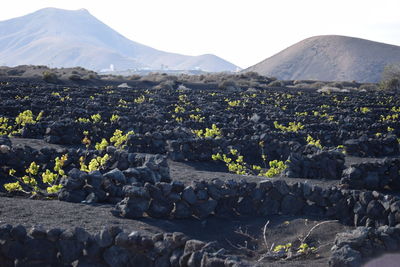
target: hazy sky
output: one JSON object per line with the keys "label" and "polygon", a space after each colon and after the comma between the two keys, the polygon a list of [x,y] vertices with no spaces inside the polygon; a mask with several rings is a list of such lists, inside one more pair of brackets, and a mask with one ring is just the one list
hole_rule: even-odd
{"label": "hazy sky", "polygon": [[335,34],[353,36],[392,44],[400,45],[400,0],[337,0],[333,1],[323,0],[168,0],[94,0],[13,0],[3,1],[0,11],[0,20],[4,20],[30,13],[45,7],[55,7],[67,9],[76,9],[85,8],[93,15],[126,37],[137,42],[165,51],[191,55],[197,55],[209,53],[215,54],[243,68],[253,65],[289,46],[308,37],[316,35]]}

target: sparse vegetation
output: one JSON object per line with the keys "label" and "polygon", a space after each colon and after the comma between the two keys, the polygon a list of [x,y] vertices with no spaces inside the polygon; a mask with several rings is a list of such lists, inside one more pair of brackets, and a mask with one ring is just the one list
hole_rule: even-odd
{"label": "sparse vegetation", "polygon": [[[157,84],[140,81],[137,77],[128,86],[118,86],[120,80],[99,86],[64,81],[56,86],[42,82],[27,84],[0,80],[1,101],[0,135],[15,135],[9,139],[7,136],[0,136],[0,191],[5,195],[32,196],[41,199],[58,197],[59,199],[78,203],[106,203],[114,215],[128,218],[152,217],[151,223],[158,224],[157,218],[167,218],[173,225],[176,218],[197,218],[200,220],[185,220],[205,230],[216,225],[207,219],[210,216],[246,216],[252,229],[239,228],[232,234],[232,225],[238,223],[229,219],[220,227],[222,244],[232,248],[232,253],[251,260],[251,263],[274,264],[275,261],[326,259],[341,223],[369,225],[365,229],[393,229],[385,228],[398,212],[395,204],[399,200],[393,194],[387,199],[380,190],[396,190],[397,183],[390,179],[397,175],[397,161],[389,162],[394,170],[385,169],[389,160],[399,155],[399,96],[392,92],[357,92],[357,90],[318,92],[309,88],[300,90],[292,87],[298,85],[312,85],[315,81],[281,81],[285,88],[268,88],[273,79],[256,74],[182,76],[175,77],[156,73],[148,78],[163,81]],[[333,232],[323,230],[309,238],[298,235],[299,229],[308,229],[313,226],[304,216],[312,213],[323,219],[328,214],[332,219],[340,219]],[[150,252],[153,258],[154,247],[173,246],[174,239],[180,242],[180,234],[166,234],[150,240],[138,239],[152,244]],[[277,218],[271,226],[275,235],[272,243],[266,236],[265,247],[260,241],[263,221],[258,218]],[[368,162],[351,165],[361,173],[354,184],[345,180],[355,173],[344,165],[349,155],[357,160],[369,156]],[[218,90],[218,84],[224,81],[236,81],[234,90]],[[328,84],[343,90],[358,83]],[[378,166],[370,169],[378,174],[371,176],[363,166]],[[322,231],[330,240],[318,240]],[[148,220],[132,220],[132,223],[146,224]],[[370,218],[366,210],[377,212]],[[375,158],[383,158],[379,166]],[[101,251],[108,251],[117,242]],[[190,260],[197,260],[195,251]],[[101,221],[102,212],[91,216],[99,216]]]}
{"label": "sparse vegetation", "polygon": [[55,73],[48,71],[44,71],[43,74],[43,80],[49,83],[56,83],[58,81],[58,77]]}
{"label": "sparse vegetation", "polygon": [[380,89],[385,90],[399,90],[400,88],[400,63],[396,64],[390,64],[386,66],[385,66],[384,70],[382,74],[382,79],[380,83]]}

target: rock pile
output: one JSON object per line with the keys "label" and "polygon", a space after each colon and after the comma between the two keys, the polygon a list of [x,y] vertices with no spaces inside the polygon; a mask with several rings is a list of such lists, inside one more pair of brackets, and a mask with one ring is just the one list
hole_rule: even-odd
{"label": "rock pile", "polygon": [[400,246],[400,228],[394,227],[383,226],[378,228],[364,227],[358,227],[354,230],[337,234],[334,245],[332,248],[332,254],[329,260],[329,265],[332,267],[344,267],[361,266],[363,259],[372,257],[384,253],[396,252]]}
{"label": "rock pile", "polygon": [[[60,199],[73,202],[80,202],[86,199],[90,195],[88,201],[92,203],[97,201],[102,202],[108,199],[111,203],[115,203],[121,200],[116,198],[121,197],[122,187],[128,184],[142,186],[146,183],[154,184],[157,182],[170,182],[169,168],[166,157],[162,155],[155,155],[136,153],[129,153],[125,151],[118,150],[114,147],[110,146],[104,151],[99,151],[76,149],[72,148],[68,149],[56,149],[44,147],[39,150],[26,146],[12,146],[7,137],[0,140],[0,177],[4,175],[0,182],[0,191],[4,191],[3,184],[11,181],[9,176],[3,172],[3,168],[16,170],[17,174],[24,174],[26,168],[31,162],[35,162],[44,169],[54,169],[54,159],[65,154],[69,157],[63,168],[69,176],[62,181],[64,188],[60,193]],[[88,173],[79,170],[79,158],[84,157],[89,159],[104,155],[106,152],[110,157],[103,169],[101,174],[99,171]],[[40,187],[41,181],[37,181]]]}
{"label": "rock pile", "polygon": [[[132,188],[142,188],[145,184],[150,185],[158,183],[167,183],[171,181],[170,177],[168,164],[165,156],[159,155],[141,155],[133,153],[125,153],[126,158],[121,157],[129,163],[126,168],[121,169],[115,168],[110,171],[103,174],[99,171],[95,171],[88,173],[75,168],[69,171],[67,177],[60,180],[63,187],[58,194],[59,200],[71,202],[97,203],[110,203],[115,204],[121,201],[126,195],[130,195]],[[143,162],[142,166],[133,167],[139,162]],[[121,158],[119,158],[116,165],[121,164]]]}

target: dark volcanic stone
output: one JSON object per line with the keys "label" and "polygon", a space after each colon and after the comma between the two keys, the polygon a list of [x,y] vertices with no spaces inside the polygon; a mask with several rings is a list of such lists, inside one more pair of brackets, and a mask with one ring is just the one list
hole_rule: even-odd
{"label": "dark volcanic stone", "polygon": [[366,227],[359,227],[354,230],[349,232],[338,233],[335,238],[335,244],[337,247],[341,247],[347,245],[348,245],[353,248],[359,248],[363,246],[368,237],[369,231],[370,230]]}
{"label": "dark volcanic stone", "polygon": [[[1,247],[0,254],[2,253],[11,259],[22,259],[26,257],[26,252],[24,247],[22,243],[17,241],[10,241],[3,243]],[[0,260],[0,262],[1,264],[2,262]]]}
{"label": "dark volcanic stone", "polygon": [[121,184],[126,184],[126,178],[123,172],[116,168],[116,169],[111,170],[111,171],[104,174],[105,177]]}
{"label": "dark volcanic stone", "polygon": [[38,239],[46,238],[47,237],[47,233],[43,226],[41,225],[35,225],[31,227],[28,232],[31,237]]}
{"label": "dark volcanic stone", "polygon": [[73,179],[76,180],[82,180],[84,181],[87,175],[87,173],[80,170],[76,168],[71,169],[68,173],[68,177]]}
{"label": "dark volcanic stone", "polygon": [[59,243],[59,257],[62,262],[67,263],[71,263],[76,260],[81,256],[83,249],[83,244],[79,242],[76,240],[60,240]]}
{"label": "dark volcanic stone", "polygon": [[74,267],[107,267],[107,265],[100,263],[97,261],[95,261],[87,257],[82,257],[78,260],[73,262],[72,265]]}
{"label": "dark volcanic stone", "polygon": [[366,211],[367,215],[371,218],[380,218],[384,212],[385,210],[381,203],[375,200],[372,200],[368,205]]}
{"label": "dark volcanic stone", "polygon": [[226,197],[219,200],[217,205],[214,211],[215,215],[219,217],[231,217],[236,215],[236,213],[233,209],[237,202],[238,198],[236,197]]}
{"label": "dark volcanic stone", "polygon": [[188,240],[185,244],[184,251],[185,255],[186,253],[190,253],[201,250],[206,244],[205,242],[197,240],[191,239],[192,240]]}
{"label": "dark volcanic stone", "polygon": [[[148,191],[145,187],[132,186],[128,185],[123,187],[123,192],[124,196],[129,197],[137,198],[141,198],[150,199],[150,195]],[[149,186],[151,186],[150,184]]]}
{"label": "dark volcanic stone", "polygon": [[100,171],[94,171],[89,173],[86,179],[88,184],[92,186],[93,188],[100,189],[101,186],[104,180],[104,178]]}
{"label": "dark volcanic stone", "polygon": [[303,213],[306,215],[321,217],[323,217],[325,214],[325,210],[324,208],[313,203],[311,204],[304,205],[303,209]]}
{"label": "dark volcanic stone", "polygon": [[94,237],[90,237],[86,243],[85,244],[84,251],[85,249],[85,254],[91,259],[96,260],[100,260],[102,257],[101,252],[102,254],[103,250],[102,247],[101,249]]}
{"label": "dark volcanic stone", "polygon": [[188,260],[187,265],[189,267],[194,267],[199,266],[201,265],[201,261],[203,257],[203,253],[199,251],[195,251],[197,252],[193,252]]}
{"label": "dark volcanic stone", "polygon": [[116,210],[119,214],[120,216],[133,219],[143,217],[143,213],[147,211],[149,207],[150,202],[148,198],[135,198],[127,197],[124,199],[116,205]]}
{"label": "dark volcanic stone", "polygon": [[364,205],[368,205],[374,198],[371,191],[367,191],[365,192],[361,192],[359,198],[360,196],[360,202]]}
{"label": "dark volcanic stone", "polygon": [[276,188],[278,192],[282,195],[287,195],[289,192],[289,188],[285,181],[279,180],[274,180],[272,183],[274,188]]}
{"label": "dark volcanic stone", "polygon": [[379,185],[380,181],[379,176],[377,172],[369,172],[365,178],[364,177],[364,182],[367,189],[375,189],[379,188]]}
{"label": "dark volcanic stone", "polygon": [[146,212],[150,217],[158,218],[169,217],[170,214],[173,208],[174,207],[172,203],[156,201],[157,200],[151,200],[149,208]]}
{"label": "dark volcanic stone", "polygon": [[196,194],[195,193],[192,187],[188,186],[183,191],[182,195],[182,199],[188,203],[189,204],[195,204],[197,200]]}
{"label": "dark volcanic stone", "polygon": [[70,191],[77,190],[81,189],[84,185],[85,184],[85,180],[80,178],[81,177],[77,176],[78,178],[69,177],[63,178],[61,179],[60,184],[63,185],[63,188],[68,190]]}
{"label": "dark volcanic stone", "polygon": [[73,233],[76,239],[80,242],[85,242],[89,239],[90,235],[84,228],[79,227],[75,227],[73,230]]}
{"label": "dark volcanic stone", "polygon": [[304,201],[302,198],[291,195],[285,195],[282,201],[281,208],[283,214],[291,214],[293,215],[301,213],[302,209],[304,205]]}
{"label": "dark volcanic stone", "polygon": [[259,209],[260,214],[265,216],[270,215],[278,214],[280,207],[280,202],[274,199],[268,198],[266,198],[262,203]]}
{"label": "dark volcanic stone", "polygon": [[259,188],[265,191],[265,192],[270,190],[273,186],[271,181],[269,180],[264,180],[266,181],[261,181],[259,184]]}
{"label": "dark volcanic stone", "polygon": [[172,189],[170,189],[174,192],[175,192],[179,193],[183,191],[185,187],[183,182],[179,181],[172,181],[171,183]]}
{"label": "dark volcanic stone", "polygon": [[239,200],[239,201],[236,206],[236,210],[239,214],[244,215],[255,215],[257,212],[257,208],[251,196],[247,196]]}
{"label": "dark volcanic stone", "polygon": [[329,260],[329,266],[334,267],[356,267],[361,266],[361,260],[362,258],[360,252],[357,251],[353,249],[350,246],[346,245],[338,249],[333,251],[331,256]]}
{"label": "dark volcanic stone", "polygon": [[108,247],[112,245],[113,243],[113,237],[109,228],[105,228],[95,235],[95,240],[96,240],[98,245],[102,248]]}
{"label": "dark volcanic stone", "polygon": [[217,200],[217,201],[223,197],[223,195],[221,191],[221,190],[218,189],[218,187],[212,184],[209,184],[207,188],[207,191],[209,195],[212,199]]}
{"label": "dark volcanic stone", "polygon": [[177,267],[181,266],[179,264],[179,260],[183,254],[183,249],[177,249],[173,251],[171,256],[169,260],[170,260],[170,266],[173,267]]}
{"label": "dark volcanic stone", "polygon": [[79,203],[85,200],[86,198],[86,194],[84,190],[80,190],[68,191],[67,189],[63,188],[59,191],[58,195],[58,199],[62,201],[77,203]]}
{"label": "dark volcanic stone", "polygon": [[62,229],[56,228],[52,228],[47,231],[47,239],[53,242],[54,242],[58,241],[60,236],[63,231]]}
{"label": "dark volcanic stone", "polygon": [[347,168],[343,171],[342,176],[343,177],[347,178],[351,180],[359,180],[363,177],[361,177],[362,173],[358,168],[352,166],[348,168]]}
{"label": "dark volcanic stone", "polygon": [[200,203],[193,205],[193,211],[194,215],[200,219],[206,218],[208,216],[212,213],[217,205],[217,201],[210,199],[210,200]]}
{"label": "dark volcanic stone", "polygon": [[56,258],[56,251],[55,247],[53,243],[45,239],[30,239],[25,242],[24,247],[25,255],[27,260],[37,260],[47,262],[53,262]]}
{"label": "dark volcanic stone", "polygon": [[105,261],[109,266],[122,267],[130,266],[130,259],[132,252],[131,252],[126,249],[120,247],[114,246],[112,246],[104,251],[103,258]]}
{"label": "dark volcanic stone", "polygon": [[27,232],[25,227],[21,225],[16,225],[11,229],[10,234],[12,238],[19,241],[23,241],[26,237],[27,236]]}
{"label": "dark volcanic stone", "polygon": [[355,214],[364,215],[366,212],[366,206],[361,204],[360,202],[356,202],[354,206],[353,211]]}

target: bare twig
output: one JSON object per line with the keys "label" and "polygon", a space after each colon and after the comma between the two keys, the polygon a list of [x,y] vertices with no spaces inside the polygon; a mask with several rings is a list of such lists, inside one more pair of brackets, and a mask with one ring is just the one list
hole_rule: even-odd
{"label": "bare twig", "polygon": [[301,241],[301,243],[305,243],[305,242],[316,228],[322,225],[327,223],[331,223],[338,222],[338,220],[327,220],[329,221],[324,221],[317,224],[313,226],[307,234]]}
{"label": "bare twig", "polygon": [[230,246],[236,249],[241,249],[241,248],[233,244],[232,243],[232,242],[225,238],[225,239]]}
{"label": "bare twig", "polygon": [[270,247],[269,251],[272,251],[275,245],[275,243],[272,243],[271,247]]}
{"label": "bare twig", "polygon": [[267,232],[267,228],[270,222],[269,220],[268,220],[265,225],[263,229],[263,237],[266,248],[268,248],[267,236],[266,234]]}
{"label": "bare twig", "polygon": [[257,261],[259,262],[263,260],[268,256],[264,255],[259,259]]}
{"label": "bare twig", "polygon": [[256,238],[248,233],[246,229],[246,231],[244,231],[240,228],[237,228],[240,230],[235,230],[234,232],[238,234],[243,236],[252,240],[255,240]]}
{"label": "bare twig", "polygon": [[243,250],[247,253],[252,253],[250,254],[254,253],[253,251],[244,246],[239,245],[235,245],[230,241],[227,239],[225,239],[230,246],[238,250]]}
{"label": "bare twig", "polygon": [[283,260],[292,260],[301,256],[304,256],[306,254],[294,254],[290,256],[289,256]]}
{"label": "bare twig", "polygon": [[[329,243],[327,244],[321,244],[317,249],[313,250],[308,250],[304,252],[287,251],[283,254],[287,257],[286,258],[281,260],[287,261],[295,259],[302,256],[307,256],[313,254],[314,254],[323,247],[329,245]],[[312,227],[304,238],[302,238],[298,237],[298,239],[301,243],[302,244],[306,242],[306,241],[317,227],[327,223],[331,223],[338,222],[337,220],[331,220],[327,221],[323,221],[319,223],[318,223]],[[272,252],[275,244],[273,243],[269,249],[268,252],[263,255],[258,261],[259,262],[274,255]],[[269,220],[265,225],[263,230],[263,234],[264,242],[268,250],[267,237],[267,229],[269,222]]]}
{"label": "bare twig", "polygon": [[321,250],[321,248],[328,246],[331,246],[335,243],[333,242],[327,242],[327,243],[319,245],[315,250],[315,252],[317,252]]}

